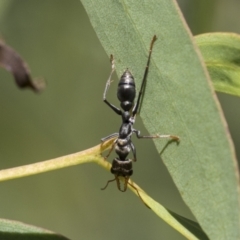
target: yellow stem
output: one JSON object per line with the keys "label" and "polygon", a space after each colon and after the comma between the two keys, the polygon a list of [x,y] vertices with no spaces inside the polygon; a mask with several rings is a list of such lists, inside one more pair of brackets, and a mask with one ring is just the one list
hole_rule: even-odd
{"label": "yellow stem", "polygon": [[3,181],[18,178],[37,174],[58,169],[63,168],[88,162],[99,162],[99,161],[103,162],[101,165],[108,169],[110,164],[103,160],[102,156],[101,158],[101,153],[109,148],[112,144],[114,140],[115,139],[111,139],[108,141],[104,142],[104,143],[83,151],[72,154],[57,158],[40,162],[22,166],[12,168],[3,170],[0,171],[0,181]]}
{"label": "yellow stem", "polygon": [[[105,161],[101,154],[103,152],[111,147],[115,138],[107,141],[101,144],[86,150],[76,153],[57,158],[36,163],[7,169],[0,171],[0,181],[3,181],[23,177],[41,173],[58,169],[71,166],[89,162],[95,162],[108,170],[110,169],[111,165],[109,162]],[[193,240],[197,240],[197,238],[172,216],[164,207],[154,200],[149,196],[137,185],[129,179],[129,181],[138,191],[140,193],[143,200],[155,213],[171,226],[178,231],[184,236],[188,239]],[[136,194],[137,194],[135,189],[129,185],[128,185],[131,190]]]}

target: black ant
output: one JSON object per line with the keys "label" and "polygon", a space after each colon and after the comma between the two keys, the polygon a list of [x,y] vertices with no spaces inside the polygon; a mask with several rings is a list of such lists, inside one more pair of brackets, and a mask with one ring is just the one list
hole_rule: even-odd
{"label": "black ant", "polygon": [[[140,131],[133,128],[133,123],[134,125],[136,115],[138,111],[146,83],[147,76],[150,63],[151,55],[154,43],[157,38],[155,34],[150,45],[149,53],[146,67],[138,96],[137,101],[134,106],[134,101],[136,93],[135,82],[131,73],[127,68],[121,77],[118,85],[117,96],[120,102],[122,110],[118,108],[112,104],[106,99],[106,95],[111,83],[111,79],[112,75],[115,70],[114,60],[111,54],[110,59],[112,65],[112,69],[109,77],[107,81],[103,96],[103,101],[115,112],[122,117],[122,124],[120,128],[118,133],[114,133],[100,140],[103,142],[110,139],[116,137],[111,149],[105,158],[107,158],[110,154],[114,147],[115,151],[118,156],[113,160],[111,169],[111,173],[114,174],[115,178],[108,181],[106,185],[102,190],[106,189],[109,183],[115,181],[117,182],[117,186],[120,191],[125,192],[128,184],[134,188],[141,199],[144,203],[136,187],[129,183],[129,177],[133,174],[132,165],[132,161],[136,161],[136,150],[134,145],[131,140],[131,136],[134,132],[139,139],[144,138],[152,139],[153,138],[169,138],[173,140],[178,141],[180,137],[172,135],[159,135],[141,136]],[[127,157],[131,150],[133,153],[133,160],[127,158]],[[120,185],[120,180],[121,176],[124,180],[123,190]]]}

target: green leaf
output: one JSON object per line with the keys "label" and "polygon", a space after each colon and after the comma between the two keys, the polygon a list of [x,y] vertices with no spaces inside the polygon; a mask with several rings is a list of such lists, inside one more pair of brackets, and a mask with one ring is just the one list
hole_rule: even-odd
{"label": "green leaf", "polygon": [[108,55],[114,54],[118,77],[128,67],[134,75],[138,86],[140,86],[146,62],[150,41],[155,33],[158,39],[154,47],[141,115],[144,123],[150,134],[158,133],[180,135],[181,141],[179,145],[172,143],[168,145],[166,141],[154,140],[155,145],[175,182],[185,202],[189,207],[210,239],[240,239],[239,193],[237,168],[234,149],[227,129],[225,120],[211,86],[211,82],[199,57],[197,50],[192,42],[192,37],[187,29],[175,2],[169,0],[155,1],[115,1],[105,0],[97,2],[82,0],[91,22],[100,40]]}
{"label": "green leaf", "polygon": [[240,96],[240,35],[232,33],[209,33],[205,34],[202,34],[195,37],[196,42],[201,52],[208,70],[216,91],[222,92],[238,96]]}
{"label": "green leaf", "polygon": [[8,220],[4,219],[0,219],[0,239],[7,240],[65,240],[69,239],[63,236],[44,229],[37,227],[29,225],[16,221]]}
{"label": "green leaf", "polygon": [[169,210],[168,210],[171,215],[176,219],[184,226],[189,230],[198,238],[202,240],[207,240],[209,239],[205,233],[204,233],[202,229],[198,223],[186,218],[175,213]]}

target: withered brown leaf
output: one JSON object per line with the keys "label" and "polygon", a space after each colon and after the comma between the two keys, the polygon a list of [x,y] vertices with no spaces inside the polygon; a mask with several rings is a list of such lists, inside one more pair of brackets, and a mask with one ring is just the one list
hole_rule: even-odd
{"label": "withered brown leaf", "polygon": [[45,83],[43,79],[39,79],[33,80],[30,74],[30,72],[29,68],[27,64],[15,50],[6,44],[5,44],[3,40],[0,39],[0,67],[4,68],[8,71],[12,73],[15,79],[16,84],[21,88],[29,88],[36,92],[40,91],[45,87]]}

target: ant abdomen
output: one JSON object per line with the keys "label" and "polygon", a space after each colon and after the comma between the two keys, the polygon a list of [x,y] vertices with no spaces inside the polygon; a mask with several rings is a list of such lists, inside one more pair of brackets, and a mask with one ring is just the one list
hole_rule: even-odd
{"label": "ant abdomen", "polygon": [[133,77],[130,71],[127,69],[123,74],[120,79],[118,86],[117,96],[120,102],[121,102],[121,106],[125,111],[129,111],[132,108],[136,93],[135,84],[134,78]]}

